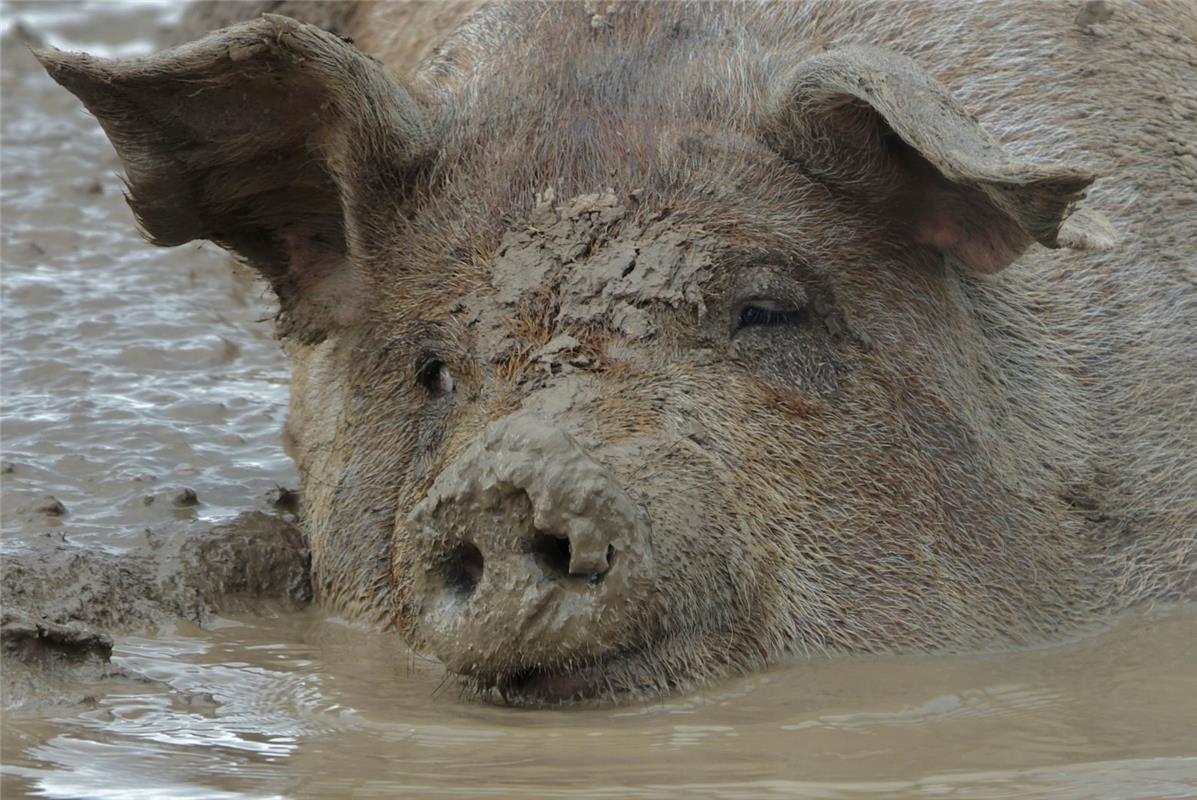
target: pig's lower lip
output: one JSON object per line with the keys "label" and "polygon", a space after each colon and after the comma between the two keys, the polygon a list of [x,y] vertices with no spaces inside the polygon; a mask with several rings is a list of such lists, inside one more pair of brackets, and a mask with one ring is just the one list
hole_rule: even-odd
{"label": "pig's lower lip", "polygon": [[528,668],[501,676],[486,686],[478,686],[481,696],[506,705],[521,706],[550,706],[598,701],[609,702],[617,699],[620,692],[613,686],[612,673],[627,673],[626,657],[614,655],[575,669]]}
{"label": "pig's lower lip", "polygon": [[549,703],[565,703],[583,696],[589,684],[587,670],[579,672],[562,672],[535,670],[529,670],[509,677],[499,685],[501,692],[514,699],[521,697],[536,698]]}

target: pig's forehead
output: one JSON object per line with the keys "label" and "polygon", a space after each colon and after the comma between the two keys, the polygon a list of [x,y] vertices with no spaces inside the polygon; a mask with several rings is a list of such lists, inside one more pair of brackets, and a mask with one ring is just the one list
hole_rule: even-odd
{"label": "pig's forehead", "polygon": [[827,261],[823,254],[846,227],[841,214],[830,213],[826,190],[796,177],[779,175],[778,164],[765,158],[758,172],[736,163],[730,180],[718,162],[711,161],[680,179],[633,173],[606,176],[612,183],[575,180],[533,184],[526,174],[511,182],[487,178],[462,181],[449,203],[437,198],[404,225],[390,228],[391,238],[377,248],[365,271],[374,316],[388,329],[403,331],[412,322],[484,317],[496,326],[535,307],[538,317],[551,305],[554,327],[604,327],[634,339],[651,338],[663,312],[681,312],[686,319],[700,318],[729,291],[736,275],[757,264],[821,268]]}
{"label": "pig's forehead", "polygon": [[[554,305],[557,324],[603,324],[636,338],[652,328],[649,311],[669,309],[705,313],[709,304],[726,292],[737,274],[756,265],[821,271],[829,262],[827,252],[843,246],[843,211],[832,206],[822,188],[774,175],[742,173],[737,181],[727,181],[715,170],[706,175],[696,171],[691,182],[669,186],[626,180],[594,190],[568,194],[555,188],[530,189],[518,209],[467,199],[453,211],[438,207],[436,219],[422,226],[418,217],[412,228],[429,228],[415,249],[402,239],[391,252],[404,254],[402,261],[387,265],[373,274],[388,317],[435,319],[462,301],[513,310],[532,301]],[[473,212],[490,207],[494,220]]]}
{"label": "pig's forehead", "polygon": [[660,213],[637,214],[639,198],[633,193],[622,197],[611,190],[585,194],[558,201],[552,191],[540,193],[526,223],[506,232],[491,262],[490,282],[499,305],[511,305],[547,287],[555,287],[559,321],[569,323],[596,323],[607,321],[632,336],[651,334],[652,322],[640,307],[647,303],[663,303],[675,308],[685,305],[702,307],[704,290],[714,274],[718,245],[716,238],[695,224]]}
{"label": "pig's forehead", "polygon": [[703,318],[726,292],[735,273],[758,264],[805,266],[802,255],[816,252],[796,231],[817,227],[800,204],[784,213],[784,230],[770,231],[767,222],[749,230],[748,219],[761,216],[752,209],[726,209],[726,199],[699,193],[712,201],[706,209],[693,204],[687,211],[669,206],[668,198],[654,197],[641,190],[608,187],[563,198],[549,188],[536,193],[527,213],[510,218],[494,245],[468,259],[448,259],[435,269],[447,271],[444,280],[405,282],[407,289],[423,282],[426,295],[418,299],[407,293],[403,303],[390,304],[386,314],[398,322],[444,319],[447,314],[471,329],[479,343],[488,342],[501,351],[522,317],[544,315],[545,335],[604,329],[632,340],[653,340],[664,320],[660,312],[680,311],[685,319]]}
{"label": "pig's forehead", "polygon": [[553,170],[515,151],[463,159],[445,173],[447,189],[430,201],[400,233],[390,251],[403,260],[381,266],[379,294],[396,298],[387,310],[403,318],[435,316],[464,299],[514,309],[536,295],[558,307],[556,323],[601,324],[636,337],[652,327],[649,311],[668,309],[704,312],[711,296],[721,294],[731,273],[743,264],[822,264],[830,241],[847,227],[825,190],[763,145],[742,133],[671,120],[622,138],[625,146],[635,134],[655,148],[650,159],[632,164],[617,151],[611,159],[582,159]]}
{"label": "pig's forehead", "polygon": [[609,188],[562,197],[552,189],[538,191],[526,216],[511,216],[492,252],[480,254],[488,272],[485,277],[501,303],[512,303],[531,292],[556,287],[564,319],[585,321],[612,310],[612,301],[665,303],[673,307],[702,304],[704,291],[719,289],[730,271],[755,263],[811,265],[824,258],[842,216],[820,189],[789,181],[775,193],[760,180],[747,191],[730,184],[715,188],[701,178],[692,186],[673,192],[654,193],[637,188]]}

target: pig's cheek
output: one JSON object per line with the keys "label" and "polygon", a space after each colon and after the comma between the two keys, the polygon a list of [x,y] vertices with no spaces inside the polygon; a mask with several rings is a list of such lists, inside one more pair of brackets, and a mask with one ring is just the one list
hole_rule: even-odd
{"label": "pig's cheek", "polygon": [[[706,445],[688,437],[674,438],[644,450],[644,459],[634,479],[624,481],[637,503],[646,510],[652,526],[652,546],[658,577],[656,589],[659,601],[669,609],[669,618],[683,629],[703,630],[724,627],[749,613],[757,579],[752,553],[750,521],[738,512],[736,475],[708,436],[697,433]],[[720,612],[712,617],[710,608],[718,608]]]}
{"label": "pig's cheek", "polygon": [[740,370],[776,389],[783,389],[828,400],[838,394],[844,371],[844,362],[829,334],[812,329],[762,329],[741,332],[731,343],[729,360]]}
{"label": "pig's cheek", "polygon": [[448,398],[439,398],[426,406],[413,420],[416,427],[416,448],[413,454],[412,469],[413,478],[418,481],[423,481],[431,478],[441,461],[448,437],[452,412],[452,404]]}

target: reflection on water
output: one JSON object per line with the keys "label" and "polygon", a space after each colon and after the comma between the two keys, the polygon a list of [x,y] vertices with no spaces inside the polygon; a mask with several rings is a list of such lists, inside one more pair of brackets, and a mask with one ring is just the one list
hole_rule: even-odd
{"label": "reflection on water", "polygon": [[[1130,618],[1100,636],[1041,650],[1004,655],[811,661],[647,706],[563,713],[504,710],[463,702],[438,669],[406,652],[394,637],[363,631],[313,612],[264,611],[254,617],[221,618],[204,630],[183,624],[155,638],[119,638],[113,660],[128,673],[101,684],[86,704],[6,714],[0,751],[4,796],[118,798],[407,796],[528,797],[1182,797],[1197,794],[1197,615],[1191,609]],[[294,474],[277,441],[287,392],[283,363],[264,320],[271,314],[257,287],[210,246],[158,251],[140,243],[120,195],[116,161],[93,120],[39,72],[10,36],[3,48],[3,439],[3,549],[50,531],[76,542],[118,549],[141,545],[145,527],[162,537],[240,512],[277,483],[294,485]],[[4,32],[18,16],[62,45],[120,44],[109,52],[145,52],[156,27],[178,10],[171,4],[5,4]],[[179,509],[168,499],[182,485],[196,490],[201,506]],[[39,513],[37,499],[51,493],[65,505],[66,517]]]}

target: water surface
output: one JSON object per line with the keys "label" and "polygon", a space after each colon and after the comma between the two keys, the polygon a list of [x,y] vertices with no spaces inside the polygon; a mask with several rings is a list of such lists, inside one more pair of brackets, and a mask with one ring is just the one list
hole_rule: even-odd
{"label": "water surface", "polygon": [[781,797],[1126,798],[1192,797],[1197,791],[1197,652],[1197,621],[1191,611],[1128,617],[1103,634],[1066,644],[1016,653],[944,657],[894,657],[805,661],[688,696],[636,707],[562,712],[501,709],[464,702],[434,667],[406,654],[394,639],[353,627],[316,611],[221,619],[206,631],[181,625],[170,635],[120,640],[113,661],[156,683],[114,682],[87,707],[64,709],[48,718],[17,715],[6,720],[3,746],[4,790],[54,797],[356,797],[697,798]]}

